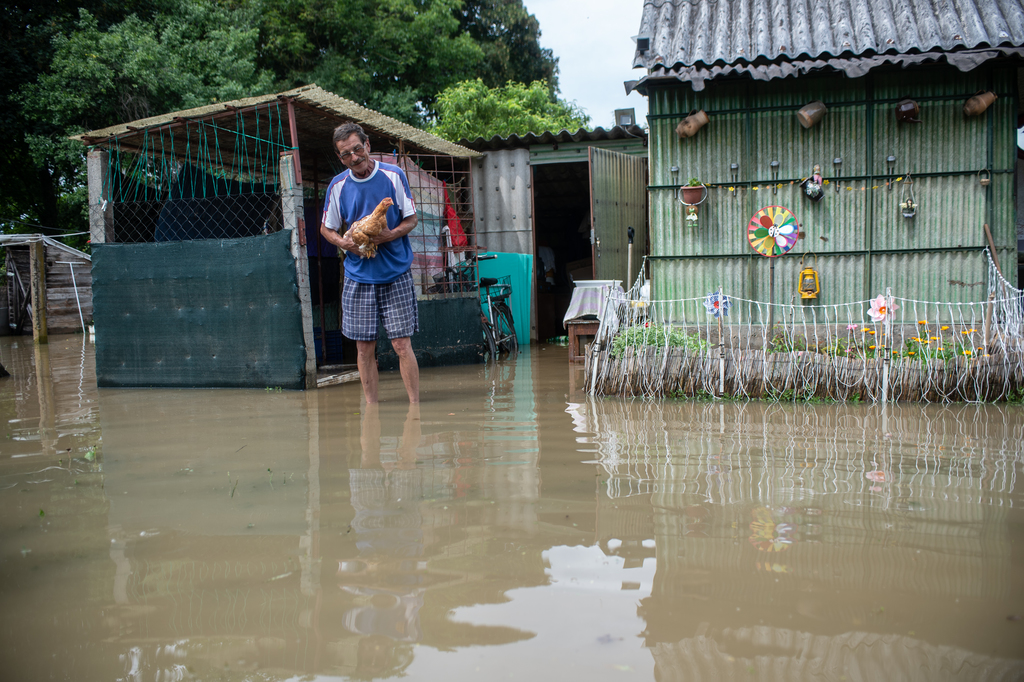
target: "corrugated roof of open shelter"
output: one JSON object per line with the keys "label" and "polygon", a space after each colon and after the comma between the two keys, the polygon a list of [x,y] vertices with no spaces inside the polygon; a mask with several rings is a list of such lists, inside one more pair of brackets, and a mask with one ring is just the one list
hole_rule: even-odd
{"label": "corrugated roof of open shelter", "polygon": [[88,132],[71,138],[87,144],[101,144],[110,139],[139,133],[146,129],[168,124],[177,119],[199,119],[234,108],[242,109],[290,98],[310,109],[321,111],[330,118],[357,122],[371,134],[398,139],[432,153],[461,157],[474,157],[480,155],[474,151],[453,143],[336,95],[313,84],[282,92],[230,101],[163,114]]}
{"label": "corrugated roof of open shelter", "polygon": [[615,126],[606,130],[602,127],[598,127],[591,131],[581,128],[574,132],[565,129],[556,132],[546,131],[538,134],[528,133],[521,136],[514,134],[504,137],[496,135],[490,138],[478,137],[472,141],[464,138],[459,142],[464,146],[480,151],[522,148],[537,144],[548,144],[593,141],[627,139],[631,138],[646,139],[646,133],[639,125]]}
{"label": "corrugated roof of open shelter", "polygon": [[699,65],[728,65],[761,61],[782,62],[808,58],[845,58],[884,54],[938,51],[948,52],[970,48],[1024,45],[1024,5],[1021,0],[648,0],[644,5],[639,35],[650,39],[649,51],[634,56],[633,66],[650,70]]}
{"label": "corrugated roof of open shelter", "polygon": [[91,255],[85,253],[72,247],[68,246],[54,238],[42,234],[22,233],[15,234],[0,235],[0,247],[17,246],[22,246],[41,241],[46,245],[67,253],[69,256],[78,257],[91,262]]}

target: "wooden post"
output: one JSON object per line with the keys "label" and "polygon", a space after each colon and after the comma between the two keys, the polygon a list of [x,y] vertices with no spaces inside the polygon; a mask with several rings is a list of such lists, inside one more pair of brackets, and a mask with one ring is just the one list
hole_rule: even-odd
{"label": "wooden post", "polygon": [[113,209],[108,197],[103,193],[106,183],[108,167],[108,152],[101,150],[91,150],[87,156],[87,168],[89,204],[88,208],[90,228],[90,240],[93,245],[113,241]]}
{"label": "wooden post", "polygon": [[48,339],[46,313],[45,254],[45,243],[40,239],[29,244],[30,265],[30,286],[33,335],[36,344],[48,344]]}
{"label": "wooden post", "polygon": [[294,165],[296,160],[292,152],[282,152],[280,158],[280,180],[283,228],[291,233],[291,253],[295,263],[297,283],[301,312],[301,318],[306,355],[304,384],[307,389],[317,388],[317,372],[312,317],[309,274],[307,253],[304,239],[300,240],[299,234],[304,232],[303,207],[303,190],[301,186],[294,183]]}

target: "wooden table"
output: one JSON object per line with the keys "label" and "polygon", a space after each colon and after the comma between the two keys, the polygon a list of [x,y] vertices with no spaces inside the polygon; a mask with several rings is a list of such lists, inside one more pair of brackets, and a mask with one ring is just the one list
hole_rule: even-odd
{"label": "wooden table", "polygon": [[599,329],[599,320],[593,319],[576,319],[569,320],[565,323],[568,330],[569,346],[568,358],[570,363],[580,363],[584,362],[585,344],[592,341]]}

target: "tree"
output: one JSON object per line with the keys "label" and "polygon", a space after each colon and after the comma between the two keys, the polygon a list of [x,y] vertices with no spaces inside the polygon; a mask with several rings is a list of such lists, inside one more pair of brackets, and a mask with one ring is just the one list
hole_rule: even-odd
{"label": "tree", "polygon": [[556,86],[557,62],[548,50],[540,49],[537,19],[525,12],[521,0],[276,0],[262,0],[260,65],[272,69],[285,86],[292,87],[314,82],[332,92],[413,125],[422,125],[436,113],[435,100],[442,90],[464,80],[480,77],[490,86],[500,86],[508,80],[527,82],[541,80]]}
{"label": "tree", "polygon": [[84,147],[67,136],[181,108],[187,108],[274,91],[273,75],[256,67],[257,17],[251,9],[230,9],[212,0],[171,0],[149,22],[133,14],[104,30],[95,16],[83,8],[72,30],[56,34],[51,40],[52,59],[47,70],[21,88],[16,98],[30,127],[23,135],[30,159],[40,174],[44,188],[56,198],[55,222],[69,231],[87,231]]}
{"label": "tree", "polygon": [[512,82],[497,88],[488,88],[480,78],[462,82],[442,92],[437,99],[438,121],[430,131],[451,141],[481,137],[520,135],[565,129],[575,130],[589,124],[589,116],[573,102],[552,99],[548,84],[537,80],[528,85]]}
{"label": "tree", "polygon": [[465,0],[462,10],[458,13],[461,30],[469,34],[482,48],[485,60],[477,67],[476,76],[480,78],[490,87],[499,87],[510,81],[525,83],[544,81],[550,85],[552,96],[558,91],[557,70],[557,60],[550,49],[541,48],[539,42],[541,34],[539,23],[533,15],[527,12],[521,0]]}
{"label": "tree", "polygon": [[[150,19],[155,11],[152,0],[123,0],[117,3],[106,0],[79,0],[73,3],[62,0],[10,0],[0,12],[0,81],[5,85],[0,91],[0,135],[5,142],[0,148],[0,227],[22,231],[40,231],[36,225],[63,226],[66,202],[62,201],[62,187],[56,182],[54,168],[46,164],[37,164],[26,136],[52,134],[52,126],[26,117],[20,97],[22,89],[48,70],[53,54],[52,41],[55,36],[73,31],[81,9],[89,10],[104,30],[132,13]],[[12,224],[11,219],[25,222]]]}

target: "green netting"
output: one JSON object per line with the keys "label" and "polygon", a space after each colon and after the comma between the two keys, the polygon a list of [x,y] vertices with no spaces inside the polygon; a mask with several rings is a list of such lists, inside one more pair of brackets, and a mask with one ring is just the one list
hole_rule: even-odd
{"label": "green netting", "polygon": [[290,232],[285,231],[274,234],[235,239],[136,244],[93,244],[93,292],[97,382],[100,387],[275,387],[300,389],[304,386],[305,352],[295,267],[289,248]]}
{"label": "green netting", "polygon": [[[412,344],[420,367],[478,363],[483,360],[481,318],[479,301],[475,292],[470,297],[462,298],[428,299],[418,301],[420,331],[412,336]],[[380,327],[378,335],[378,366],[383,370],[398,369],[398,359],[384,330]]]}

